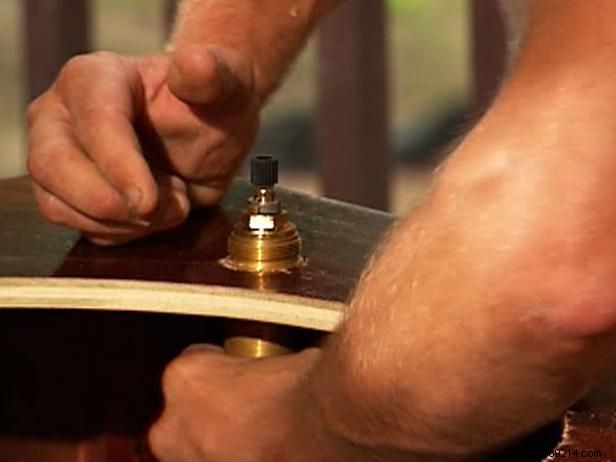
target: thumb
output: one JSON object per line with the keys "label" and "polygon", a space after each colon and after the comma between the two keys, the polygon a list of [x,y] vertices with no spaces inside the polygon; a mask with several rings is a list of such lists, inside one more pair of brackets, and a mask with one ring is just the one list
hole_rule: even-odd
{"label": "thumb", "polygon": [[183,48],[175,52],[168,74],[168,84],[171,92],[178,98],[190,105],[204,105],[222,102],[235,96],[250,93],[253,88],[253,75],[251,67],[247,60],[233,50],[211,46],[207,47],[195,45]]}

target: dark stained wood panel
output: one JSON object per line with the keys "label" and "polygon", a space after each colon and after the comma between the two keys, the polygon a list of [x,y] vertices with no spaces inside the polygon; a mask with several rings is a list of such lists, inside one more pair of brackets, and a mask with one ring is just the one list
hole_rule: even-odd
{"label": "dark stained wood panel", "polygon": [[256,278],[250,274],[231,271],[220,265],[219,260],[226,255],[227,238],[252,192],[252,186],[238,180],[219,208],[196,211],[185,225],[175,230],[128,245],[112,248],[98,247],[80,239],[77,233],[46,223],[40,216],[32,199],[29,186],[25,178],[3,182],[0,193],[0,276],[45,276],[144,280],[224,285],[230,287],[263,288],[289,294],[343,302],[349,295],[372,248],[393,221],[391,215],[347,204],[316,198],[280,189],[279,194],[301,234],[308,263],[300,272],[274,274],[263,278]]}
{"label": "dark stained wood panel", "polygon": [[169,37],[172,31],[175,18],[177,11],[179,0],[163,0],[163,12],[162,16],[163,20],[162,22],[163,26],[163,30],[165,37]]}
{"label": "dark stained wood panel", "polygon": [[[45,310],[15,310],[0,311],[0,363],[4,370],[0,382],[0,460],[31,462],[140,462],[143,451],[142,438],[160,406],[159,379],[165,364],[191,343],[221,343],[230,326],[226,319],[146,313]],[[195,212],[185,226],[155,238],[117,248],[98,248],[80,240],[77,233],[44,223],[37,212],[26,178],[0,181],[0,276],[37,276],[55,277],[132,278],[218,284],[284,292],[334,300],[345,300],[356,282],[367,256],[394,219],[391,215],[281,190],[281,196],[303,235],[311,269],[294,278],[274,277],[270,287],[254,286],[254,281],[237,273],[226,273],[216,262],[224,253],[227,234],[252,188],[238,181],[219,208]],[[612,376],[568,412],[564,423],[566,435],[559,448],[601,450],[601,460],[616,459],[616,383]],[[561,439],[562,423],[556,422],[486,460],[491,461],[539,462]],[[322,336],[317,332],[290,330],[298,348],[316,344]]]}

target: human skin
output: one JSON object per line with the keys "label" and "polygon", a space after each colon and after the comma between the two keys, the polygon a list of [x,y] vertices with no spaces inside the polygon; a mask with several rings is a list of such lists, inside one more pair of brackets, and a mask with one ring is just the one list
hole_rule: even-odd
{"label": "human skin", "polygon": [[232,461],[386,461],[481,460],[482,456],[556,418],[608,371],[615,358],[616,296],[612,287],[616,276],[616,209],[614,103],[616,99],[616,4],[610,0],[544,0],[519,3],[524,31],[504,85],[490,109],[459,146],[439,173],[426,202],[402,221],[383,244],[357,287],[347,318],[325,347],[286,357],[251,361],[228,358],[206,347],[192,347],[168,366],[162,381],[166,402],[163,414],[151,429],[150,442],[161,462]]}
{"label": "human skin", "polygon": [[[524,31],[506,80],[493,105],[441,169],[426,202],[396,227],[373,260],[357,288],[347,319],[323,349],[256,361],[232,359],[204,346],[192,347],[168,366],[163,378],[165,409],[150,431],[151,448],[161,462],[358,461],[473,460],[556,417],[595,383],[614,361],[616,249],[612,236],[616,220],[615,198],[614,117],[616,58],[616,4],[610,0],[546,0],[516,4]],[[273,89],[310,28],[298,29],[292,15],[266,14],[266,30],[299,31],[288,50],[257,70],[250,62],[256,48],[245,48],[242,15],[226,22],[224,11],[231,1],[194,1],[182,11],[202,14],[214,29],[204,28],[198,20],[178,24],[174,55],[136,59],[107,55],[84,58],[69,66],[52,89],[30,109],[30,166],[41,210],[52,220],[84,230],[98,243],[117,243],[175,225],[184,219],[190,205],[205,205],[219,198],[232,168],[241,156],[226,147],[219,156],[195,132],[207,139],[206,128],[220,127],[224,146],[248,148],[250,136],[236,130],[255,118],[254,102]],[[148,127],[165,140],[163,178],[140,183],[151,167],[136,147],[134,126],[138,126],[140,148],[151,157]],[[191,23],[195,26],[195,41],[211,29],[205,53],[184,52],[192,42]],[[221,103],[236,124],[214,124],[208,109]],[[120,192],[136,184],[143,193],[141,202],[128,205]],[[140,126],[141,103],[150,109],[145,131]],[[244,20],[256,27],[257,10],[248,8]],[[223,44],[230,24],[238,24],[238,34]],[[107,84],[92,92],[94,74]],[[195,118],[192,107],[203,109],[208,117]],[[108,107],[107,102],[120,99],[127,104]],[[276,9],[281,0],[259,3]],[[229,87],[240,102],[230,105]],[[271,18],[286,18],[273,28]],[[327,8],[315,8],[314,19]]]}
{"label": "human skin", "polygon": [[238,2],[223,0],[185,0],[181,6],[168,53],[131,57],[108,53],[98,53],[76,57],[67,63],[50,89],[32,103],[28,109],[29,145],[27,164],[40,210],[52,222],[78,229],[93,242],[105,245],[119,244],[176,226],[185,220],[191,208],[215,205],[224,194],[257,133],[260,108],[277,85],[317,21],[336,4],[335,0],[253,0]]}

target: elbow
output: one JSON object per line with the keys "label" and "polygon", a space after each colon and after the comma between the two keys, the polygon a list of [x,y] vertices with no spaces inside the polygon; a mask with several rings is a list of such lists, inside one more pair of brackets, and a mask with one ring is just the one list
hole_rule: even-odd
{"label": "elbow", "polygon": [[602,336],[613,332],[616,328],[616,294],[613,285],[616,275],[611,271],[607,272],[605,268],[596,268],[575,264],[553,269],[552,274],[544,276],[545,280],[537,297],[539,301],[545,300],[541,307],[545,323],[549,330],[566,337],[583,339]]}
{"label": "elbow", "polygon": [[564,232],[556,231],[552,234],[544,233],[526,243],[500,272],[505,275],[503,285],[497,289],[501,292],[500,299],[507,300],[509,306],[515,306],[522,310],[534,311],[531,315],[542,322],[543,331],[553,333],[556,337],[579,338],[588,338],[607,334],[616,330],[616,292],[613,285],[616,280],[616,249],[611,248],[610,240],[598,239],[591,233],[568,231],[563,224]]}

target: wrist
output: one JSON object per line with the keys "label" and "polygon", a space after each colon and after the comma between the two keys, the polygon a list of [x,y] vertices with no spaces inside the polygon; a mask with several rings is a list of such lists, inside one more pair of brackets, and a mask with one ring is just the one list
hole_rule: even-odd
{"label": "wrist", "polygon": [[224,0],[184,0],[180,6],[171,44],[172,48],[177,50],[187,46],[196,45],[229,48],[242,55],[252,63],[256,90],[261,101],[265,100],[279,84],[291,62],[303,46],[308,36],[318,21],[339,0],[248,0],[241,2],[231,2]]}
{"label": "wrist", "polygon": [[[388,402],[397,400],[392,397],[380,401],[388,411],[375,407],[375,401],[365,393],[366,389],[359,376],[351,380],[345,366],[336,366],[335,349],[327,347],[321,353],[302,385],[301,395],[305,397],[305,402],[310,404],[308,411],[320,437],[320,443],[332,449],[329,453],[336,454],[335,461],[372,462],[446,462],[470,461],[471,457],[441,454],[437,451],[410,450],[409,445],[393,441],[389,433],[396,431],[395,420],[400,417],[395,411],[391,412]],[[352,362],[351,358],[346,357],[341,363]]]}
{"label": "wrist", "polygon": [[[323,387],[321,380],[314,381],[317,371],[316,366],[320,361],[323,354],[322,350],[312,349],[301,353],[298,357],[309,358],[309,364],[303,363],[306,367],[302,367],[301,377],[296,383],[292,396],[292,403],[286,407],[295,409],[288,427],[290,431],[287,438],[293,446],[301,447],[318,448],[321,462],[341,462],[348,461],[359,462],[366,461],[375,462],[379,460],[371,456],[367,449],[355,443],[331,426],[329,419],[325,418],[322,409],[322,398],[331,392],[330,387]],[[307,460],[313,460],[313,453],[309,453]]]}

